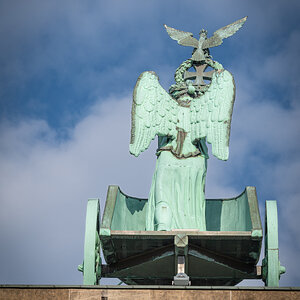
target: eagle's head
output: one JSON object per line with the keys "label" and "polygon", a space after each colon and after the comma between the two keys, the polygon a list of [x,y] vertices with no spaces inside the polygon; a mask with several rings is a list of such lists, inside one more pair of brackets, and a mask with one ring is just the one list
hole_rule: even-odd
{"label": "eagle's head", "polygon": [[201,38],[206,38],[207,36],[207,30],[203,29],[201,29],[201,31],[199,33],[200,38],[203,37]]}

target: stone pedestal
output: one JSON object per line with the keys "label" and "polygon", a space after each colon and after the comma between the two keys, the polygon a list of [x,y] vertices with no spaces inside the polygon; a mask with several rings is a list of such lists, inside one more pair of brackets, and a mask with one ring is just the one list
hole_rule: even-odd
{"label": "stone pedestal", "polygon": [[81,299],[88,300],[141,300],[192,300],[240,300],[247,299],[256,300],[254,299],[265,300],[282,299],[286,300],[293,299],[300,299],[300,288],[267,288],[259,287],[255,288],[251,287],[246,288],[242,287],[219,288],[213,287],[180,287],[166,286],[162,287],[154,286],[149,287],[145,286],[99,286],[95,287],[77,286],[7,286],[2,285],[0,288],[0,300],[41,300],[46,299],[69,300],[77,300]]}

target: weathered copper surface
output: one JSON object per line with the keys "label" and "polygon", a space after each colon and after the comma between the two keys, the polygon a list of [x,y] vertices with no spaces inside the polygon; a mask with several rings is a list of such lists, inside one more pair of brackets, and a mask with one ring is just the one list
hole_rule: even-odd
{"label": "weathered copper surface", "polygon": [[[240,195],[232,199],[207,200],[206,210],[208,231],[202,231],[195,229],[190,229],[166,231],[145,231],[145,212],[147,208],[147,199],[132,198],[123,194],[117,186],[110,186],[100,230],[100,236],[103,252],[107,265],[102,265],[101,277],[118,278],[127,284],[141,284],[145,285],[162,284],[169,285],[176,274],[175,265],[177,255],[185,255],[187,272],[193,285],[209,286],[214,285],[235,285],[243,279],[261,278],[261,271],[256,268],[260,252],[262,237],[262,229],[259,217],[255,188],[249,187]],[[177,254],[179,247],[186,248],[185,253]],[[228,222],[229,216],[233,217],[232,222]],[[110,214],[113,206],[114,215]]]}
{"label": "weathered copper surface", "polygon": [[167,32],[172,39],[177,41],[180,45],[193,47],[194,49],[192,59],[198,62],[204,60],[209,57],[209,48],[221,45],[224,39],[229,37],[236,33],[243,25],[247,19],[247,16],[241,19],[234,22],[233,23],[223,27],[214,32],[213,36],[207,39],[207,30],[202,29],[199,34],[199,40],[195,39],[192,33],[188,32],[181,31],[168,26],[164,25]]}
{"label": "weathered copper surface", "polygon": [[[233,77],[221,64],[204,55],[205,50],[201,44],[212,40],[201,33],[199,43],[187,33],[189,40],[196,41],[198,45],[191,58],[183,62],[175,72],[175,83],[170,87],[169,93],[163,89],[155,72],[144,72],[139,76],[133,94],[131,139],[129,148],[131,154],[137,156],[148,148],[151,142],[157,135],[160,139],[157,163],[148,199],[149,204],[146,216],[146,230],[153,231],[195,228],[205,232],[205,183],[208,155],[206,142],[212,144],[212,154],[222,160],[227,160],[229,153],[229,142],[231,118],[235,96],[235,85]],[[215,32],[213,39],[217,36],[220,40],[231,35],[243,25],[245,18]],[[183,33],[184,45],[187,45],[186,33],[167,28],[168,32],[172,38],[183,42],[181,38]],[[213,68],[211,72],[205,72],[207,67]],[[192,66],[196,72],[188,72]]]}
{"label": "weathered copper surface", "polygon": [[[207,30],[201,29],[199,40],[193,38],[192,33],[180,31],[165,25],[168,34],[181,45],[194,47],[192,57],[180,64],[174,73],[175,84],[171,85],[168,92],[160,85],[158,76],[152,71],[143,72],[138,78],[133,95],[130,153],[136,156],[147,149],[154,138],[158,136],[157,162],[148,199],[140,199],[128,196],[121,192],[117,186],[109,186],[102,223],[99,229],[99,220],[98,199],[91,199],[88,204],[84,264],[79,265],[79,270],[83,272],[85,285],[96,284],[101,277],[119,278],[124,284],[163,285],[176,284],[202,286],[227,286],[236,285],[244,279],[263,279],[267,287],[278,287],[280,275],[286,271],[279,261],[277,210],[276,201],[267,201],[266,212],[265,256],[261,266],[257,266],[259,259],[263,235],[255,187],[247,187],[244,193],[231,199],[205,199],[205,192],[208,152],[206,142],[212,145],[212,155],[221,160],[227,160],[229,155],[230,127],[235,96],[235,84],[232,74],[216,61],[213,61],[208,49],[219,45],[243,26],[247,17],[217,30],[212,37],[207,38]],[[101,265],[99,249],[100,242],[107,265]],[[192,67],[196,72],[189,72]]]}

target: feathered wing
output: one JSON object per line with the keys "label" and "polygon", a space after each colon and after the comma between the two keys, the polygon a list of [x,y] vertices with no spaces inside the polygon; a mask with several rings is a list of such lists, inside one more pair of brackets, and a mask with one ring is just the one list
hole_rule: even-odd
{"label": "feathered wing", "polygon": [[191,46],[195,48],[199,47],[198,46],[198,40],[194,38],[192,33],[188,32],[181,31],[173,28],[166,25],[164,25],[165,28],[170,37],[178,42],[178,44],[185,46]]}
{"label": "feathered wing", "polygon": [[229,153],[229,144],[231,120],[232,113],[235,97],[235,86],[233,76],[228,71],[224,70],[220,75],[216,72],[213,74],[210,86],[203,96],[196,98],[191,102],[191,135],[192,141],[198,140],[205,137],[208,143],[212,144],[212,154],[222,160],[227,160]]}
{"label": "feathered wing", "polygon": [[138,79],[134,91],[133,98],[132,113],[131,130],[130,153],[137,156],[148,148],[151,142],[155,137],[156,135],[171,136],[176,137],[177,110],[178,104],[171,97],[161,86],[158,80],[158,76],[153,72],[148,72],[148,71],[141,74]]}
{"label": "feathered wing", "polygon": [[202,46],[202,50],[203,49],[209,48],[221,45],[224,39],[229,37],[236,33],[243,25],[247,19],[247,17],[245,17],[239,20],[238,20],[233,23],[223,27],[214,32],[213,36],[203,42]]}

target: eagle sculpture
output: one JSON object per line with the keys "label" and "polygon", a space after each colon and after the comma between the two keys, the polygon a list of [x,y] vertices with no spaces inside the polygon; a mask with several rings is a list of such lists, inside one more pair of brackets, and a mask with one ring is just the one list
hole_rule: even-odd
{"label": "eagle sculpture", "polygon": [[199,40],[193,37],[193,33],[181,31],[165,25],[163,26],[166,28],[167,32],[172,39],[177,41],[179,45],[194,47],[194,52],[191,58],[196,62],[204,60],[207,58],[209,52],[208,49],[214,47],[221,45],[224,39],[229,37],[236,33],[243,25],[247,19],[247,17],[238,20],[228,25],[221,28],[214,32],[213,36],[207,39],[207,30],[202,29],[199,34]]}

